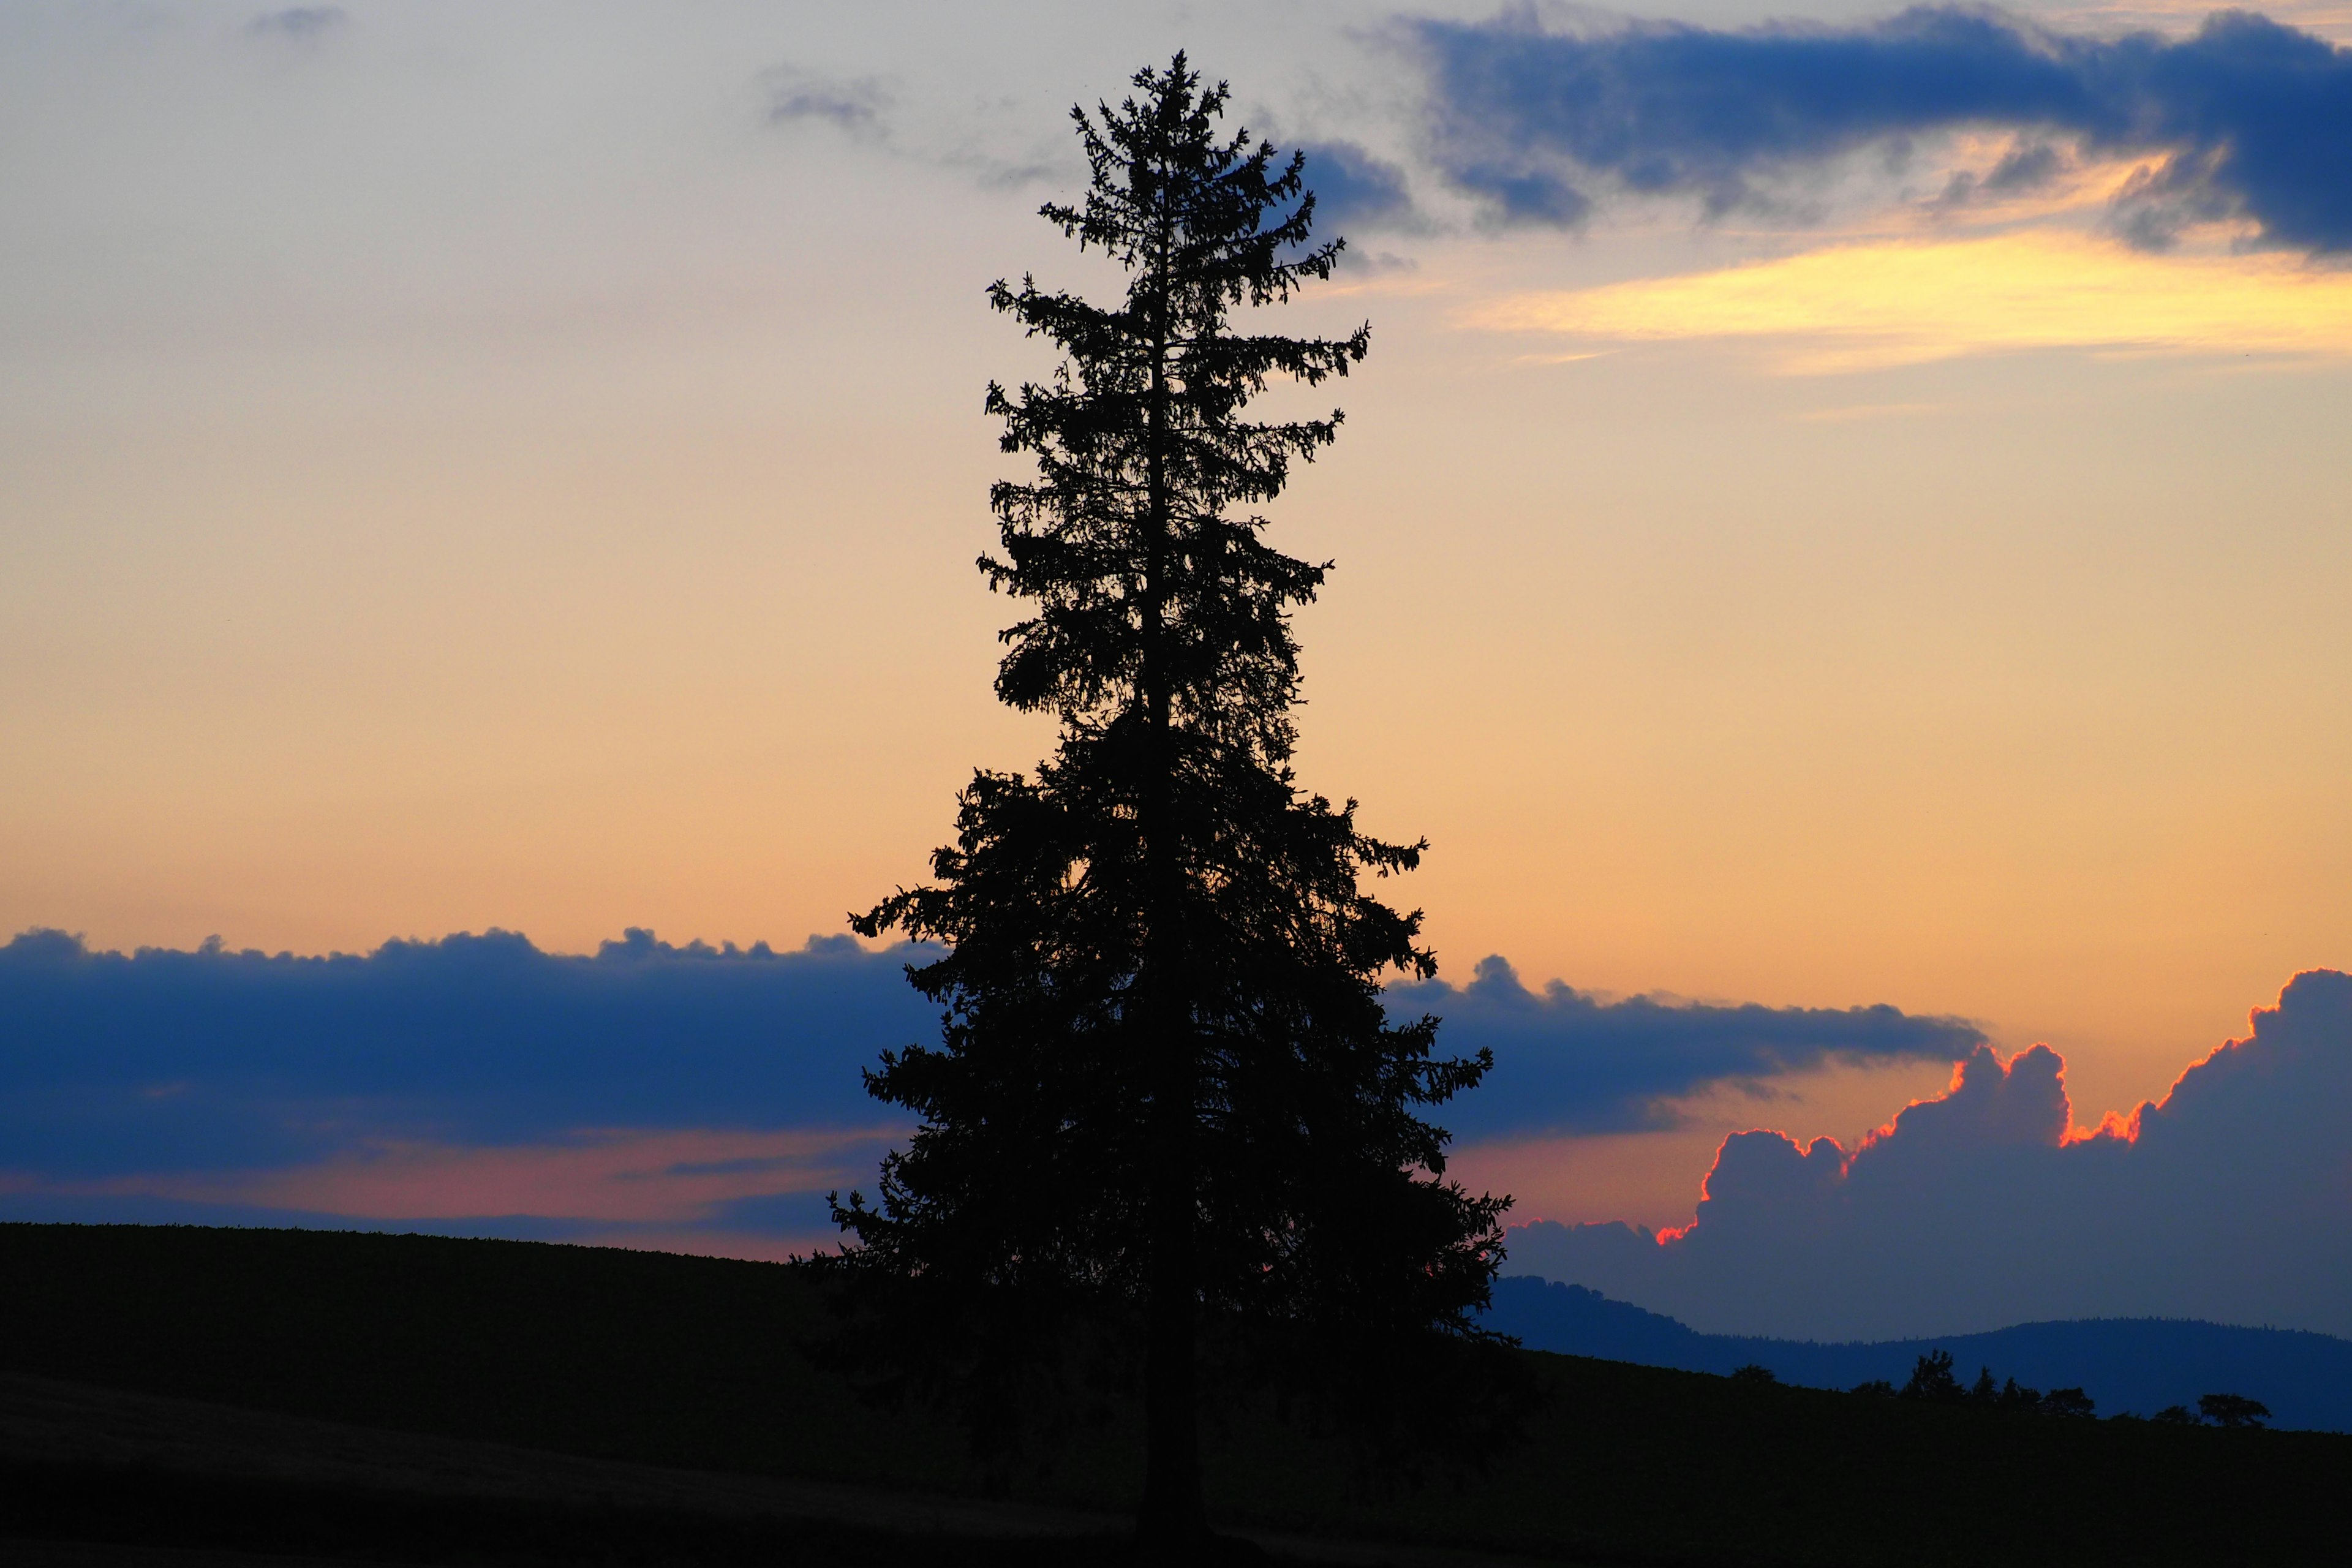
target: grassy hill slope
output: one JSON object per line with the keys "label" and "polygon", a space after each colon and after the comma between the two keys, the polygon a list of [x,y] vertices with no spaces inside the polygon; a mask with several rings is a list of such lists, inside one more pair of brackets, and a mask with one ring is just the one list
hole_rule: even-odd
{"label": "grassy hill slope", "polygon": [[[10,1371],[339,1420],[667,1465],[968,1491],[978,1480],[952,1431],[865,1408],[793,1348],[819,1308],[788,1267],[543,1245],[341,1233],[0,1225],[0,1366]],[[1216,1450],[1212,1507],[1225,1521],[1341,1535],[1451,1542],[1592,1560],[1665,1563],[2289,1563],[2338,1561],[2343,1530],[2333,1500],[2352,1455],[2352,1438],[2308,1433],[2220,1432],[1937,1408],[1531,1352],[1555,1399],[1527,1449],[1485,1479],[1370,1499],[1351,1492],[1334,1457],[1265,1421],[1238,1420]],[[1130,1432],[1115,1429],[1018,1489],[1034,1500],[1119,1509],[1130,1500],[1138,1461]]]}

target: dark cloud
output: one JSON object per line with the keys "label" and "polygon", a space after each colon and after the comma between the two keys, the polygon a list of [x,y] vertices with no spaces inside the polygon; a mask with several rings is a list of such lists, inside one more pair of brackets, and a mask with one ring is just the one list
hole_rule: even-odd
{"label": "dark cloud", "polygon": [[[864,1095],[860,1071],[885,1048],[936,1036],[937,1017],[903,980],[903,965],[929,950],[864,951],[847,938],[814,939],[797,952],[671,945],[638,930],[585,957],[544,953],[520,934],[497,932],[387,943],[371,954],[301,958],[221,949],[96,952],[61,931],[27,931],[0,950],[0,1169],[56,1185],[146,1173],[247,1172],[310,1165],[390,1141],[428,1142],[454,1161],[464,1149],[569,1146],[583,1131],[863,1128],[898,1118]],[[1442,1014],[1449,1050],[1493,1047],[1499,1063],[1488,1085],[1447,1108],[1445,1119],[1463,1138],[1665,1125],[1664,1100],[1727,1079],[1755,1082],[1836,1060],[1948,1059],[1981,1038],[1970,1025],[1876,1007],[1844,1010],[1678,1005],[1646,996],[1608,1004],[1556,984],[1531,993],[1499,957],[1486,960],[1465,988],[1433,983],[1393,989],[1392,1012]],[[667,1173],[691,1178],[711,1168],[688,1163]]]}
{"label": "dark cloud", "polygon": [[1981,183],[1986,190],[2003,195],[2034,190],[2045,186],[2064,168],[2065,159],[2058,150],[2044,142],[2020,145],[2002,155]]}
{"label": "dark cloud", "polygon": [[1387,995],[1391,1014],[1433,1013],[1444,1020],[1440,1043],[1451,1054],[1492,1047],[1497,1065],[1480,1089],[1444,1108],[1441,1119],[1460,1137],[1633,1130],[1672,1124],[1667,1101],[1725,1080],[1759,1081],[1830,1064],[1952,1059],[1984,1040],[1980,1030],[1962,1019],[1907,1015],[1887,1005],[1841,1009],[1681,1004],[1643,995],[1608,1003],[1554,981],[1539,993],[1528,990],[1502,957],[1481,960],[1469,984],[1457,989],[1441,981],[1391,987]]}
{"label": "dark cloud", "polygon": [[1528,1226],[1513,1233],[1513,1268],[1585,1285],[1714,1331],[1828,1340],[1984,1331],[2028,1320],[2162,1315],[2352,1334],[2352,975],[2318,970],[2297,976],[2244,1039],[2229,1043],[2185,1072],[2164,1099],[2089,1131],[2074,1129],[2059,1056],[2037,1046],[2003,1063],[1986,1047],[1963,1061],[1947,1095],[1914,1105],[1850,1155],[1827,1138],[1803,1147],[1776,1131],[1744,1132],[1725,1141],[1690,1227],[1663,1235],[1621,1226]]}
{"label": "dark cloud", "polygon": [[0,1167],[57,1178],[297,1164],[383,1137],[491,1145],[559,1137],[578,1129],[872,1126],[894,1115],[865,1096],[860,1073],[882,1049],[936,1034],[934,1013],[902,979],[912,949],[867,953],[847,938],[814,939],[793,952],[662,943],[640,930],[585,958],[544,953],[521,936],[495,931],[428,942],[391,942],[367,956],[298,957],[219,950],[99,952],[63,932],[26,932],[0,951]]}
{"label": "dark cloud", "polygon": [[768,119],[773,125],[814,121],[829,124],[857,140],[879,142],[887,138],[889,129],[886,117],[894,97],[884,84],[874,78],[839,79],[790,66],[772,68],[762,79],[768,96]]}
{"label": "dark cloud", "polygon": [[1328,234],[1351,226],[1358,229],[1403,226],[1412,224],[1416,216],[1402,168],[1372,155],[1353,142],[1335,142],[1304,143],[1306,178],[1317,199],[1318,233]]}
{"label": "dark cloud", "polygon": [[[2120,198],[2118,217],[2136,242],[2160,246],[2188,222],[2228,216],[2252,219],[2268,242],[2321,253],[2352,245],[2352,52],[2250,12],[2220,12],[2184,39],[2146,32],[2109,40],[2061,33],[1994,11],[1921,6],[1861,27],[1779,24],[1732,32],[1663,24],[1576,37],[1544,33],[1527,21],[1421,22],[1414,28],[1432,84],[1433,137],[1441,169],[1512,221],[1575,224],[1589,212],[1594,181],[1638,193],[1695,195],[1714,214],[1762,201],[1758,181],[1878,144],[1900,154],[1906,138],[1964,128],[2016,130],[2031,139],[2070,138],[2085,155],[2151,158],[2150,171]],[[2051,172],[2030,144],[2016,165],[1986,176],[2017,182]]]}
{"label": "dark cloud", "polygon": [[1943,190],[1925,205],[1933,215],[1944,216],[1990,197],[1994,198],[2026,195],[2048,186],[2071,166],[2072,161],[2064,153],[2045,142],[2022,142],[2007,152],[1983,175],[1965,169],[1950,175]]}
{"label": "dark cloud", "polygon": [[305,42],[315,41],[348,25],[348,14],[339,6],[299,6],[262,14],[248,25],[248,33],[257,37],[274,37]]}

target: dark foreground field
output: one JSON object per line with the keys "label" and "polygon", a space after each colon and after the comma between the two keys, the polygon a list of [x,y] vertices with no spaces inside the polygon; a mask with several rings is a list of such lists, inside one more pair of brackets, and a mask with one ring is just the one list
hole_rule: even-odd
{"label": "dark foreground field", "polygon": [[[817,1309],[796,1271],[776,1266],[527,1244],[334,1233],[0,1225],[0,1557],[68,1568],[110,1563],[226,1564],[279,1558],[429,1563],[1090,1563],[1109,1559],[1137,1469],[1132,1438],[1117,1428],[990,1500],[953,1433],[866,1409],[795,1352]],[[2337,1563],[2352,1536],[2340,1505],[2352,1437],[2189,1429],[1937,1408],[1559,1356],[1530,1356],[1554,1396],[1528,1448],[1484,1479],[1364,1496],[1332,1456],[1264,1421],[1237,1422],[1213,1462],[1212,1505],[1225,1526],[1253,1530],[1279,1558],[1439,1563],[1484,1552],[1623,1563]]]}

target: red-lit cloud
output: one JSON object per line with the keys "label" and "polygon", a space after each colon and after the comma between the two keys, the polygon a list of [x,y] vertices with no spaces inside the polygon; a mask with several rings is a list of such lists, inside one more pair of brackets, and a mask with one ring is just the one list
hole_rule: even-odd
{"label": "red-lit cloud", "polygon": [[2274,1008],[2255,1011],[2252,1031],[2187,1069],[2162,1100],[2086,1129],[2074,1126],[2060,1056],[2038,1045],[2004,1062],[1982,1046],[1958,1066],[1947,1093],[1912,1105],[1850,1152],[1826,1137],[1805,1146],[1770,1130],[1725,1139],[1690,1226],[1672,1230],[1537,1223],[1513,1230],[1510,1269],[1583,1284],[1713,1331],[1830,1339],[1965,1332],[2042,1318],[2176,1315],[2352,1333],[2352,976],[2320,970],[2295,977]]}

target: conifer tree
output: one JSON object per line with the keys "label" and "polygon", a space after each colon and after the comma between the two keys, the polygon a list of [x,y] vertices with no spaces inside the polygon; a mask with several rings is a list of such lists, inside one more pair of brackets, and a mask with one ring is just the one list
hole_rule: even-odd
{"label": "conifer tree", "polygon": [[1048,381],[986,392],[1004,451],[1034,460],[1034,479],[992,487],[1002,551],[979,562],[991,587],[1027,602],[1028,615],[1002,634],[1001,700],[1058,717],[1059,744],[1034,775],[980,772],[961,795],[954,842],[933,854],[931,884],[898,892],[851,923],[867,937],[895,929],[948,950],[909,976],[944,1012],[941,1042],[886,1053],[868,1089],[920,1116],[908,1145],[885,1161],[877,1205],[835,1203],[853,1276],[886,1289],[905,1337],[921,1337],[984,1425],[1011,1423],[1080,1356],[1141,1363],[1147,1453],[1139,1534],[1177,1546],[1204,1534],[1197,1384],[1203,1354],[1252,1354],[1334,1408],[1410,1396],[1412,1368],[1477,1349],[1507,1199],[1473,1195],[1444,1176],[1447,1134],[1420,1112],[1475,1084],[1492,1060],[1434,1057],[1435,1019],[1391,1022],[1380,999],[1384,973],[1433,974],[1419,921],[1370,896],[1363,883],[1412,869],[1424,846],[1384,843],[1358,829],[1354,806],[1301,792],[1291,770],[1300,675],[1290,611],[1312,600],[1327,572],[1270,547],[1256,511],[1335,436],[1340,418],[1252,423],[1244,409],[1276,377],[1316,386],[1364,359],[1370,328],[1333,340],[1245,332],[1243,319],[1330,276],[1343,242],[1315,243],[1303,157],[1219,127],[1228,100],[1178,56],[1116,109],[1072,110],[1092,176],[1082,203],[1042,209],[1065,236],[1126,269],[1126,296],[1106,305],[1024,280],[989,289],[992,305],[1063,353]]}

